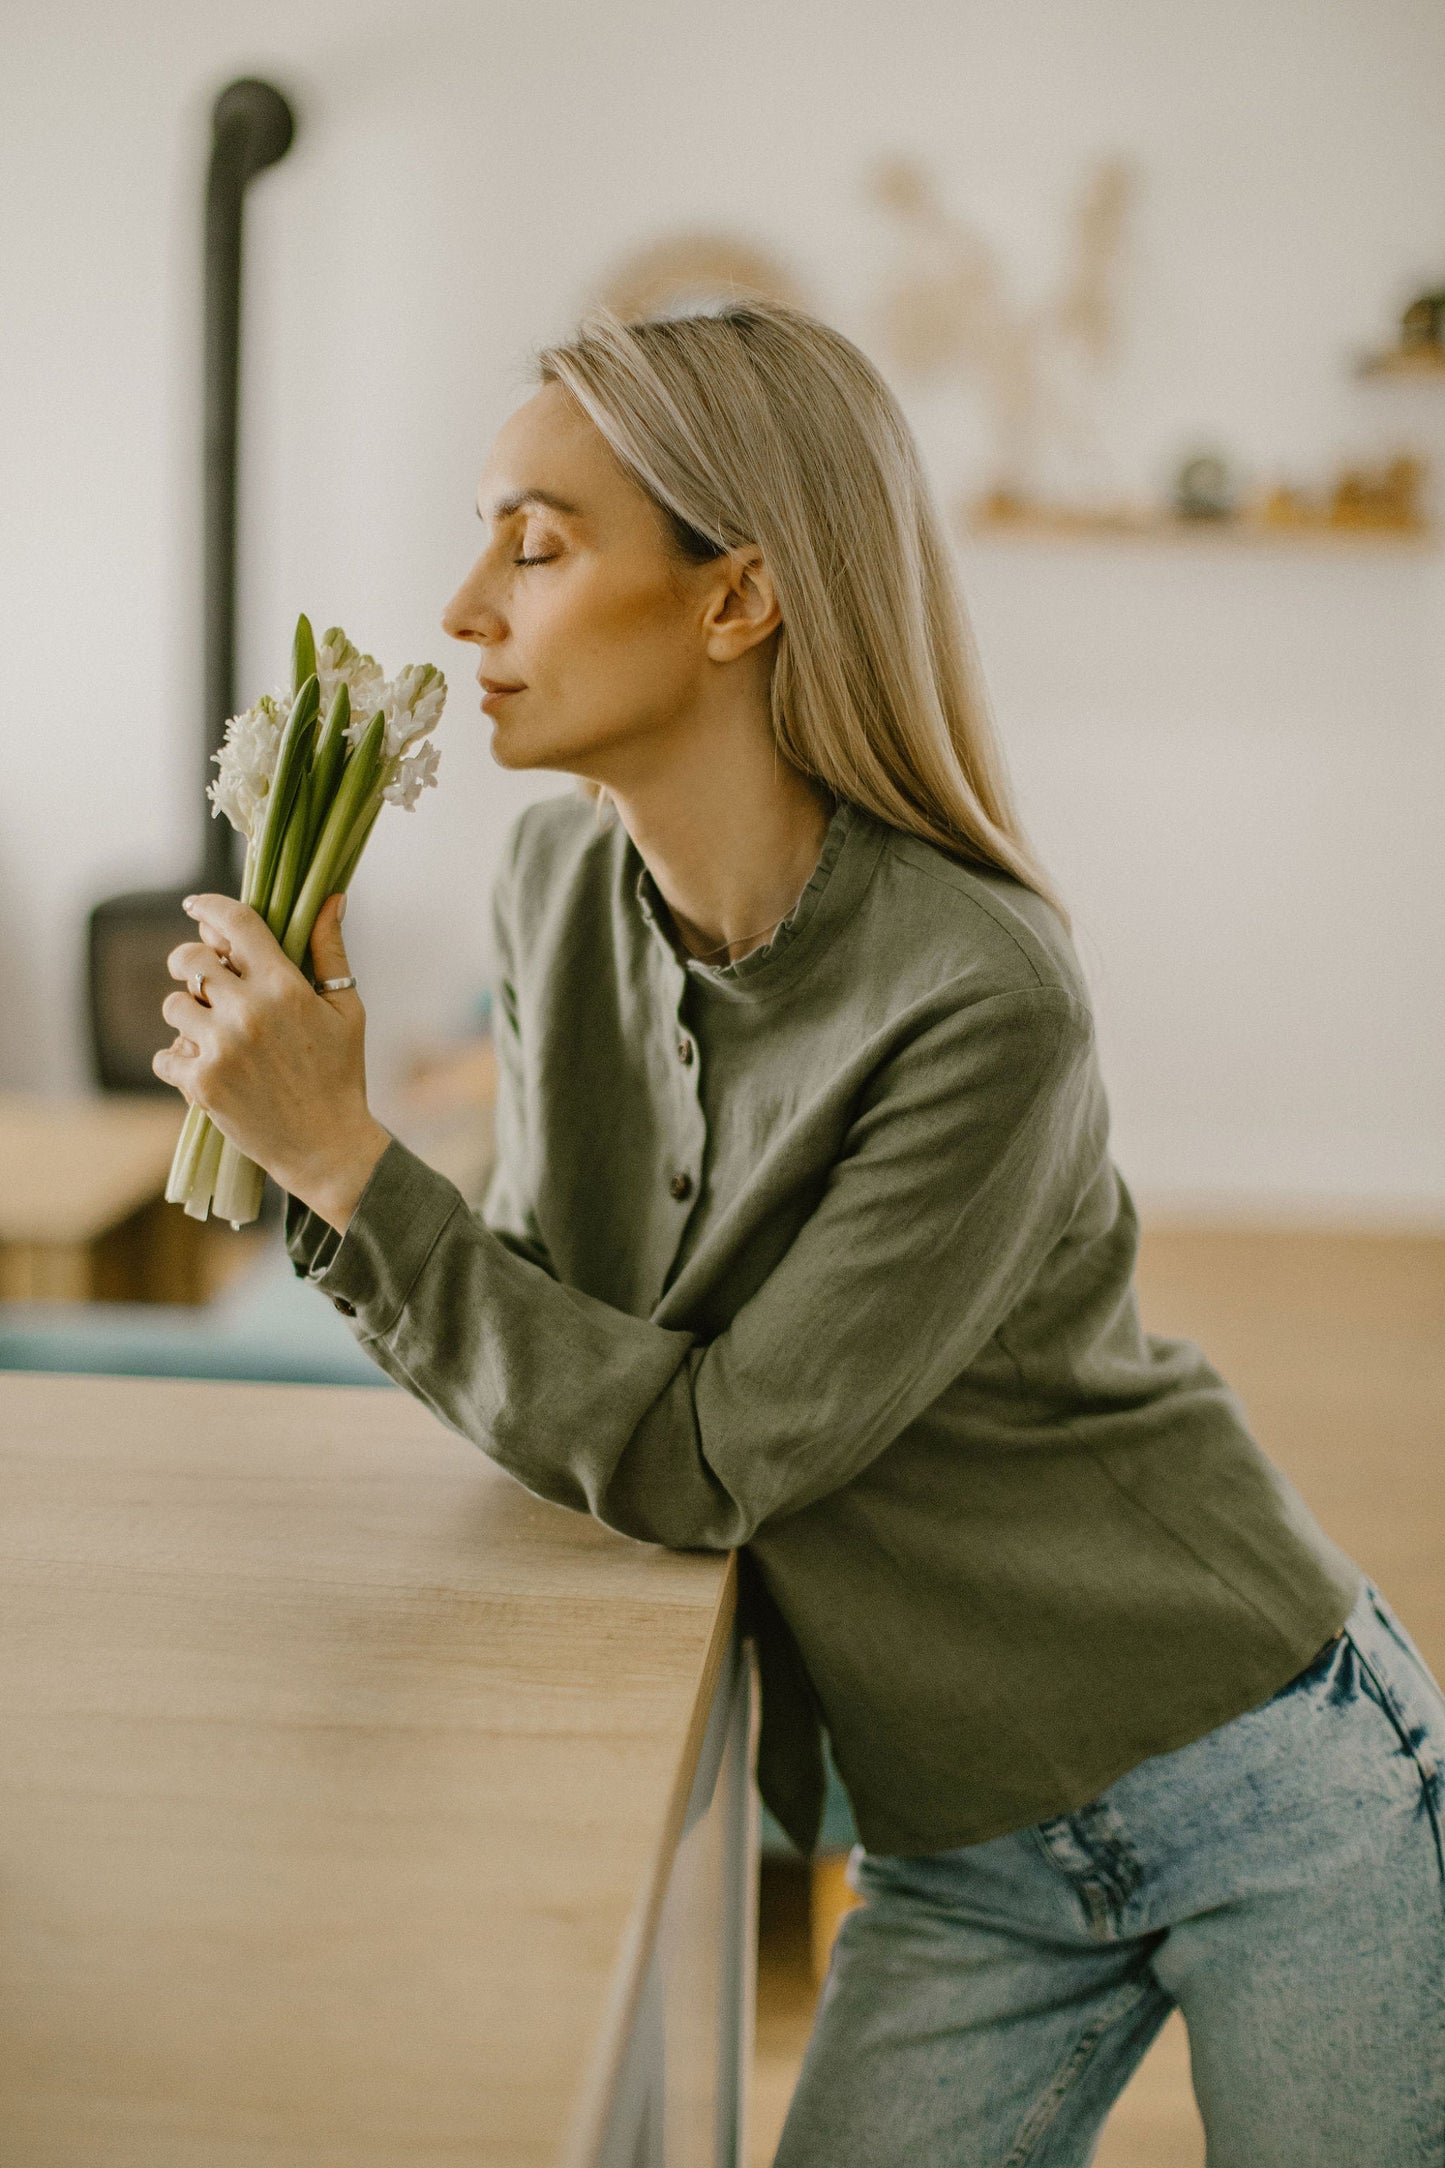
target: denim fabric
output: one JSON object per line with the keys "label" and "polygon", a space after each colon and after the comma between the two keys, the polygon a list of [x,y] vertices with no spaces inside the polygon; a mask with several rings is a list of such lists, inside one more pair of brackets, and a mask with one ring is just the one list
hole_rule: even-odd
{"label": "denim fabric", "polygon": [[1438,2168],[1445,2162],[1445,1696],[1392,1607],[1367,1578],[1342,1634],[1272,1698],[1178,1749],[1142,1761],[1085,1806],[979,1844],[913,1857],[851,1851],[847,1880],[866,1902],[844,1917],[774,2168],[1080,2168],[1092,2158],[1110,2108],[1173,2007],[1183,2012],[1210,2168]]}

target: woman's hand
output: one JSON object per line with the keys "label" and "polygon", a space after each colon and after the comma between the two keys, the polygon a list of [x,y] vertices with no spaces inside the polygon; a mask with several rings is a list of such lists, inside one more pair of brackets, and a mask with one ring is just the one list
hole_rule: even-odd
{"label": "woman's hand", "polygon": [[[364,1008],[356,990],[320,994],[288,959],[258,913],[228,897],[208,894],[186,898],[185,910],[198,921],[200,940],[177,947],[168,958],[168,971],[187,987],[166,997],[161,1011],[179,1037],[152,1059],[155,1072],[209,1114],[222,1133],[297,1198],[342,1232],[390,1138],[367,1106],[364,1061]],[[340,924],[345,898],[332,895],[317,918],[310,946],[318,980],[349,976]],[[193,982],[200,973],[203,999],[197,1001]]]}

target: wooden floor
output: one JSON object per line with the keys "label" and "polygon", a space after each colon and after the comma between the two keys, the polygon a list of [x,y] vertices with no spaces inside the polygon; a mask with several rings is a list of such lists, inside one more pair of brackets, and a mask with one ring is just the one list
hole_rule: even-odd
{"label": "wooden floor", "polygon": [[[1322,1525],[1362,1566],[1398,1610],[1438,1677],[1445,1673],[1445,1238],[1279,1231],[1155,1230],[1146,1230],[1137,1274],[1141,1313],[1149,1330],[1195,1339],[1241,1397],[1261,1446],[1292,1480]],[[812,2020],[815,1992],[808,1960],[807,1884],[798,1868],[765,1868],[760,1929],[759,1986],[749,2159],[753,2168],[769,2168]],[[1203,2136],[1190,2089],[1187,2037],[1177,2012],[1165,2026],[1113,2111],[1093,2168],[1204,2168]]]}

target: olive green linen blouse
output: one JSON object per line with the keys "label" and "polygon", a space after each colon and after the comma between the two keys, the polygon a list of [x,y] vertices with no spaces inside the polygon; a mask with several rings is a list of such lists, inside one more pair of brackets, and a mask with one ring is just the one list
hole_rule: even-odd
{"label": "olive green linen blouse", "polygon": [[763,1703],[757,1773],[764,1800],[804,1853],[815,1846],[824,1791],[821,1723],[869,1850],[916,1854],[974,1843],[1084,1804],[1141,1759],[1178,1747],[1271,1696],[1341,1627],[1363,1578],[1253,1439],[1240,1402],[1194,1344],[1142,1331],[1132,1285],[1139,1223],[1110,1151],[1089,1000],[1073,946],[1054,910],[1010,876],[965,865],[839,801],[811,880],[771,942],[724,966],[686,958],[652,878],[621,823],[572,793],[526,809],[494,892],[498,1164],[480,1213],[396,1140],[383,1153],[343,1238],[293,1202],[287,1236],[296,1267],[334,1299],[380,1366],[533,1492],[652,1544],[740,1552],[745,1624],[757,1643]]}

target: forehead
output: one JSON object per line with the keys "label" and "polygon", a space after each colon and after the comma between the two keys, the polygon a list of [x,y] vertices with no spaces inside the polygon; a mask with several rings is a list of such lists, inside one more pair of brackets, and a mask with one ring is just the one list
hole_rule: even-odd
{"label": "forehead", "polygon": [[484,466],[478,488],[478,510],[483,517],[501,517],[534,501],[578,518],[636,491],[632,482],[593,423],[564,387],[547,383],[509,415],[497,433]]}

